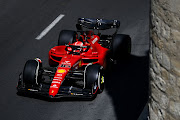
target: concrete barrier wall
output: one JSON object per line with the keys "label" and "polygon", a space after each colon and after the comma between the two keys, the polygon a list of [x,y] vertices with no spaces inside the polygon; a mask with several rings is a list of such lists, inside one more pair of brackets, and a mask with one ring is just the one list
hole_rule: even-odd
{"label": "concrete barrier wall", "polygon": [[150,42],[150,95],[151,95],[149,107],[150,115],[150,119],[153,120],[180,120],[180,0],[151,0],[151,16],[150,37],[151,35]]}

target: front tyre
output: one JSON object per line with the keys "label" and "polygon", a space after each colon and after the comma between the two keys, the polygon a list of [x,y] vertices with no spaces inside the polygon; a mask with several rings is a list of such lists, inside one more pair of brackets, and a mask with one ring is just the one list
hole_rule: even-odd
{"label": "front tyre", "polygon": [[104,74],[103,67],[97,64],[92,64],[94,65],[90,65],[86,66],[85,73],[85,88],[87,89],[91,89],[91,93],[94,94],[99,93],[97,92],[101,93],[103,91],[104,87]]}
{"label": "front tyre", "polygon": [[23,83],[26,85],[38,85],[39,80],[40,82],[38,74],[40,69],[40,63],[36,60],[28,60],[25,65],[24,67],[23,74]]}

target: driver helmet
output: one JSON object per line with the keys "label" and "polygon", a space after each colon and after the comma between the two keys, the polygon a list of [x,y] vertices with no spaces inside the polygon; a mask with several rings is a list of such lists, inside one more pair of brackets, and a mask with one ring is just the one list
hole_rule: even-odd
{"label": "driver helmet", "polygon": [[77,41],[73,43],[73,45],[78,46],[83,46],[83,42],[79,41]]}

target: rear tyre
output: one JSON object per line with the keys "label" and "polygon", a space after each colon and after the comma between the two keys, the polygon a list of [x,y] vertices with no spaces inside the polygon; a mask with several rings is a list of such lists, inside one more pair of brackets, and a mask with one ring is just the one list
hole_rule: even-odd
{"label": "rear tyre", "polygon": [[72,43],[76,41],[76,34],[78,34],[74,31],[70,30],[62,30],[59,35],[58,42],[58,46],[63,45],[70,43]]}
{"label": "rear tyre", "polygon": [[85,74],[85,88],[87,89],[91,89],[92,94],[96,94],[97,92],[101,93],[103,91],[104,87],[104,76],[103,69],[100,65],[96,64],[91,65],[87,66],[86,70],[85,68],[86,73]]}
{"label": "rear tyre", "polygon": [[121,34],[116,34],[113,38],[111,50],[112,52],[112,59],[115,60],[121,60],[119,59],[123,60],[127,60],[129,57],[131,53],[131,39],[129,35]]}
{"label": "rear tyre", "polygon": [[39,78],[38,75],[39,70],[40,66],[39,62],[35,60],[28,60],[25,65],[24,67],[23,74],[23,83],[25,83],[25,85],[37,85],[39,81],[38,78]]}

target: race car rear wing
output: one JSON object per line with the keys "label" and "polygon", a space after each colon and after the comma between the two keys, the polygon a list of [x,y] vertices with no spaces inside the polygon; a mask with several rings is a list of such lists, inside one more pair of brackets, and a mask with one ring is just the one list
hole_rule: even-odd
{"label": "race car rear wing", "polygon": [[78,24],[77,22],[76,26],[78,30],[82,30],[82,26],[83,27],[90,29],[104,30],[108,29],[115,28],[118,30],[118,29],[120,26],[120,21],[116,20],[112,20],[98,19],[81,18],[78,19]]}

